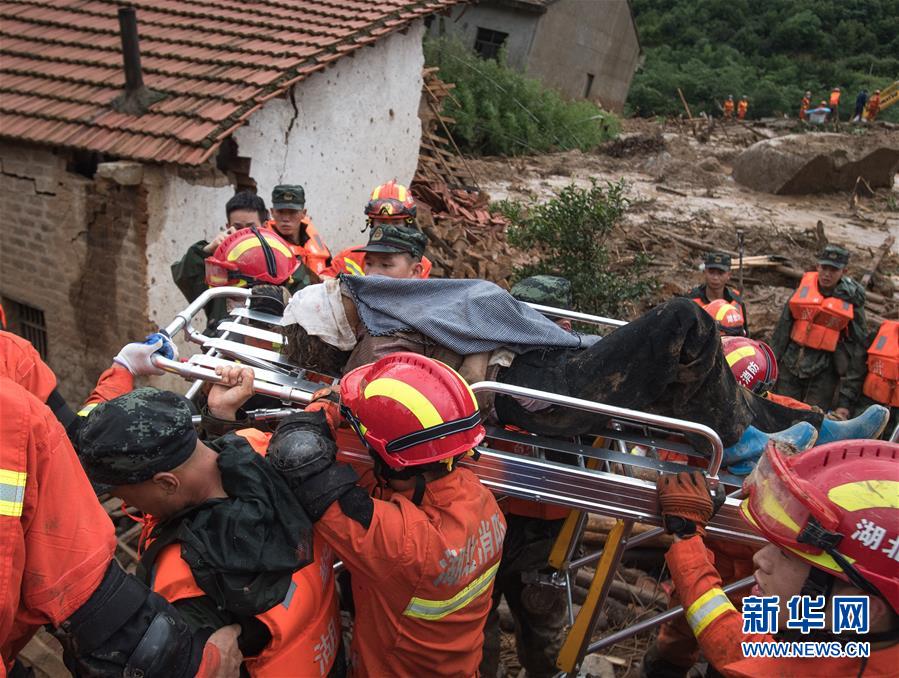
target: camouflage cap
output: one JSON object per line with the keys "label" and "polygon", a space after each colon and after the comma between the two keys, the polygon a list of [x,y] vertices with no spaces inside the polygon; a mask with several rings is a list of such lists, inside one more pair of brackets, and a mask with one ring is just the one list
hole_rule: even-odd
{"label": "camouflage cap", "polygon": [[706,255],[704,262],[704,267],[707,269],[716,269],[724,271],[731,271],[732,259],[730,255],[722,252],[711,252]]}
{"label": "camouflage cap", "polygon": [[193,454],[198,436],[192,423],[192,410],[186,398],[171,392],[150,388],[142,388],[98,405],[90,414],[78,432],[78,453],[83,466],[92,483],[108,485],[128,485],[140,483],[151,478],[157,473],[173,469],[185,462]]}
{"label": "camouflage cap", "polygon": [[827,244],[818,255],[818,264],[829,266],[836,268],[844,268],[849,264],[849,251],[837,245]]}
{"label": "camouflage cap", "polygon": [[547,275],[536,275],[524,279],[515,284],[510,291],[513,297],[520,301],[569,310],[573,304],[570,280],[562,277]]}
{"label": "camouflage cap", "polygon": [[301,210],[305,208],[305,194],[303,186],[299,185],[277,185],[272,192],[272,209],[290,209]]}
{"label": "camouflage cap", "polygon": [[429,239],[426,234],[414,227],[390,224],[379,224],[372,228],[368,244],[364,247],[352,250],[356,252],[408,253],[419,260],[423,255]]}

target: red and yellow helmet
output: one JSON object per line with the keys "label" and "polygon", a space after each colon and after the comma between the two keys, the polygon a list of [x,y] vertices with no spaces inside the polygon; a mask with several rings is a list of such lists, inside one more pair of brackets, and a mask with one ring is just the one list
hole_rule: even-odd
{"label": "red and yellow helmet", "polygon": [[743,337],[729,336],[721,337],[724,357],[737,382],[754,393],[761,395],[773,388],[778,378],[778,366],[773,351],[766,343]]}
{"label": "red and yellow helmet", "polygon": [[396,179],[378,186],[372,191],[370,199],[365,208],[365,213],[369,220],[374,219],[393,221],[402,221],[409,224],[415,223],[417,209],[415,201],[407,187],[396,183]]}
{"label": "red and yellow helmet", "polygon": [[478,444],[485,436],[475,396],[463,378],[445,364],[418,354],[399,352],[353,370],[344,376],[340,385],[341,411],[363,441],[393,470],[432,463],[464,454]]}
{"label": "red and yellow helmet", "polygon": [[299,262],[293,253],[289,244],[273,231],[249,228],[237,231],[224,240],[212,255],[205,260],[207,285],[211,287],[226,286],[248,287],[257,284],[268,284],[281,285],[286,283],[299,266]]}
{"label": "red and yellow helmet", "polygon": [[723,334],[732,336],[742,333],[744,325],[744,317],[740,305],[735,302],[729,302],[723,299],[716,299],[707,304],[702,308],[715,320]]}
{"label": "red and yellow helmet", "polygon": [[743,484],[746,497],[741,506],[743,516],[758,532],[781,548],[817,568],[872,594],[878,594],[887,600],[895,611],[899,612],[899,451],[899,444],[870,440],[853,440],[830,443],[788,457],[771,442],[756,468]]}

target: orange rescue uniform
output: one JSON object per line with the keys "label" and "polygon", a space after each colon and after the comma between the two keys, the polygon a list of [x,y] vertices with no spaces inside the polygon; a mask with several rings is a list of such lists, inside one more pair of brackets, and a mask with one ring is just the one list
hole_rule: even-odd
{"label": "orange rescue uniform", "polygon": [[843,332],[854,318],[854,307],[850,302],[834,297],[824,297],[818,289],[818,273],[813,271],[804,274],[799,286],[789,301],[789,307],[793,320],[790,338],[797,344],[818,350],[833,352]]}
{"label": "orange rescue uniform", "polygon": [[[341,644],[341,633],[338,600],[333,573],[333,550],[316,534],[313,546],[314,562],[295,572],[285,600],[256,617],[267,627],[272,640],[258,656],[245,658],[244,664],[250,676],[327,676],[332,667]],[[181,600],[206,596],[205,592],[197,585],[190,567],[181,557],[180,543],[172,543],[161,550],[151,573],[151,588],[173,604]],[[235,432],[247,440],[257,453],[265,455],[271,434],[254,429],[246,429]],[[152,541],[142,541],[150,531],[146,528],[142,536],[141,551],[145,550]]]}
{"label": "orange rescue uniform", "polygon": [[888,407],[899,407],[899,321],[885,320],[881,326],[876,337],[868,350],[867,364],[868,372],[863,385],[863,393],[871,399]]}
{"label": "orange rescue uniform", "polygon": [[737,117],[740,121],[744,119],[748,109],[748,101],[744,99],[739,101],[737,108]]}
{"label": "orange rescue uniform", "polygon": [[805,120],[807,116],[806,117],[806,112],[810,105],[810,99],[807,97],[803,97],[801,103],[799,112],[799,116],[800,120]]}
{"label": "orange rescue uniform", "polygon": [[100,584],[114,554],[116,543],[113,525],[99,503],[62,427],[47,407],[36,397],[10,379],[0,375],[0,544],[0,655],[5,671],[38,628],[45,624],[60,625],[85,603]]}
{"label": "orange rescue uniform", "polygon": [[[336,278],[339,274],[360,275],[365,275],[365,252],[353,251],[359,247],[342,250],[339,254],[332,258],[331,265],[326,268],[319,274],[321,278]],[[422,257],[421,263],[423,267],[420,278],[424,279],[429,277],[432,267],[432,262],[426,257]]]}
{"label": "orange rescue uniform", "polygon": [[[368,528],[343,513],[338,501],[333,503],[314,527],[344,562],[351,575],[356,614],[351,657],[355,676],[477,676],[483,644],[483,628],[492,603],[491,595],[506,528],[505,520],[492,494],[466,468],[460,468],[427,484],[419,507],[410,500],[411,491],[400,493],[383,487],[374,500],[373,516]],[[359,484],[373,491],[377,483],[370,470]]]}
{"label": "orange rescue uniform", "polygon": [[[309,217],[307,216],[302,219],[300,226],[300,232],[305,233],[308,239],[303,245],[287,242],[293,253],[305,266],[318,275],[325,269],[331,256],[330,252]],[[274,220],[270,220],[265,223],[265,227],[277,233]]]}
{"label": "orange rescue uniform", "polygon": [[732,99],[727,99],[729,100],[725,100],[723,107],[724,115],[725,119],[729,119],[733,117],[734,109],[734,103]]}

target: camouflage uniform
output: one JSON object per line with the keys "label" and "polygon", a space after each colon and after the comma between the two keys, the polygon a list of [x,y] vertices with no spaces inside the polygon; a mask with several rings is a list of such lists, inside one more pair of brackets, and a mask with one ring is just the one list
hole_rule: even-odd
{"label": "camouflage uniform", "polygon": [[[861,285],[844,275],[829,295],[850,302],[854,307],[854,317],[833,352],[813,349],[799,345],[789,338],[794,320],[787,302],[775,328],[771,346],[777,358],[780,376],[774,391],[826,410],[843,407],[851,410],[859,395],[866,370],[866,322],[864,310],[865,292]],[[819,256],[819,264],[845,268],[849,255],[844,248],[828,244]]]}
{"label": "camouflage uniform", "polygon": [[[498,604],[504,595],[515,622],[515,633],[518,659],[529,677],[554,676],[557,672],[555,661],[565,636],[564,629],[567,622],[567,608],[565,590],[548,582],[553,570],[548,565],[548,557],[565,519],[551,520],[521,515],[507,515],[507,530],[503,547],[503,554],[494,584],[492,609],[485,626],[485,642],[480,675],[491,678],[497,675],[500,649]],[[548,275],[540,275],[524,279],[512,287],[511,294],[521,301],[566,309],[572,306],[571,284],[567,279]]]}

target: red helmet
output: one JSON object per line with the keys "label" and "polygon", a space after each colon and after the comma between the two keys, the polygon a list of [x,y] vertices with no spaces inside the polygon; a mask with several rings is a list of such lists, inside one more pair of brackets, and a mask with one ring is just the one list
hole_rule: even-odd
{"label": "red helmet", "polygon": [[729,302],[723,299],[716,299],[707,304],[703,307],[708,314],[715,320],[721,330],[722,334],[734,336],[742,333],[744,325],[744,318],[742,310],[739,304],[735,302]]}
{"label": "red helmet", "polygon": [[235,286],[242,287],[265,283],[279,285],[286,283],[299,266],[299,262],[293,254],[289,244],[273,231],[249,228],[239,230],[228,237],[219,245],[214,254],[205,260],[207,285],[211,287],[226,286]]}
{"label": "red helmet", "polygon": [[444,364],[417,354],[399,352],[353,370],[344,376],[340,385],[341,412],[352,425],[361,439],[393,469],[426,464],[464,454],[480,442],[485,435],[474,394],[461,376]]}
{"label": "red helmet", "polygon": [[760,396],[773,388],[778,378],[778,368],[776,359],[772,350],[766,343],[743,337],[721,336],[724,357],[738,383]]}
{"label": "red helmet", "polygon": [[409,224],[414,224],[416,217],[416,204],[409,190],[404,185],[398,184],[394,179],[384,184],[378,186],[372,191],[370,199],[365,208],[365,214],[370,219],[375,219],[395,221],[403,221]]}
{"label": "red helmet", "polygon": [[853,440],[830,443],[788,457],[770,443],[754,471],[744,483],[744,491],[748,496],[740,505],[744,518],[768,540],[814,566],[870,593],[883,595],[895,611],[899,612],[899,511],[895,500],[899,493],[899,444],[869,440]]}

